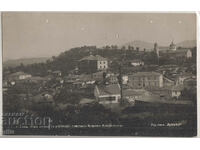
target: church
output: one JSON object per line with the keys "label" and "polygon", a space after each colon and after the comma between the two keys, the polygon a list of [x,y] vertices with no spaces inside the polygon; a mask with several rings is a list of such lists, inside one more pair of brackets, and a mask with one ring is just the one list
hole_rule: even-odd
{"label": "church", "polygon": [[158,46],[156,42],[154,45],[154,50],[159,58],[161,56],[172,57],[180,57],[188,59],[192,57],[192,52],[191,50],[187,48],[183,48],[179,47],[177,48],[175,43],[172,41],[169,46],[170,47],[163,48],[162,47],[160,51],[158,48]]}

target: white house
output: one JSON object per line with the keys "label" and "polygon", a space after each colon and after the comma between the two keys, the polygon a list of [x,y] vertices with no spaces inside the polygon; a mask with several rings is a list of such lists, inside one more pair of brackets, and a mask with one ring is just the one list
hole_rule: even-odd
{"label": "white house", "polygon": [[140,101],[142,99],[146,97],[147,97],[151,96],[149,92],[143,89],[125,89],[127,90],[123,90],[123,94],[124,98],[126,98],[128,101],[129,102],[132,104],[135,104],[135,101],[138,100]]}
{"label": "white house", "polygon": [[131,63],[132,66],[143,66],[144,64],[145,63],[141,60],[135,59],[137,60],[132,60]]}
{"label": "white house", "polygon": [[178,75],[176,78],[176,85],[183,85],[184,81],[185,80],[193,76],[190,74],[180,74],[182,75]]}
{"label": "white house", "polygon": [[125,75],[123,76],[122,77],[122,83],[124,84],[128,84],[128,77],[129,76]]}
{"label": "white house", "polygon": [[173,88],[172,86],[171,93],[171,97],[173,98],[177,98],[178,99],[181,95],[182,89],[183,91],[183,86],[174,86]]}
{"label": "white house", "polygon": [[104,104],[119,103],[120,101],[120,96],[121,98],[120,91],[120,85],[118,84],[111,84],[109,85],[101,85],[95,86],[94,94],[96,98],[96,99],[100,104]]}
{"label": "white house", "polygon": [[33,77],[32,76],[32,75],[22,72],[18,72],[11,74],[8,76],[8,80],[12,81],[15,80],[23,80],[29,78]]}

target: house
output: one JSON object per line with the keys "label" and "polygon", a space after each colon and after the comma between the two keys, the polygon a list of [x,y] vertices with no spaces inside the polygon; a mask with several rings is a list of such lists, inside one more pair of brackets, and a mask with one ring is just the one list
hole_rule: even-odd
{"label": "house", "polygon": [[128,76],[127,75],[123,75],[122,78],[122,83],[124,84],[128,84]]}
{"label": "house", "polygon": [[174,41],[172,41],[169,47],[169,50],[174,51],[176,51],[176,44],[175,46]]}
{"label": "house", "polygon": [[94,90],[94,94],[97,101],[101,104],[108,104],[119,103],[120,101],[120,96],[121,98],[120,91],[120,85],[118,84],[112,84],[108,85],[96,85]]}
{"label": "house", "polygon": [[95,103],[95,100],[93,99],[84,98],[80,100],[79,104],[82,105],[86,105],[90,104]]}
{"label": "house", "polygon": [[48,93],[49,92],[45,92],[40,94],[39,94],[33,97],[32,98],[33,102],[42,104],[43,103],[50,103],[48,104],[53,103],[54,103],[54,102],[52,94]]}
{"label": "house", "polygon": [[168,51],[170,50],[164,51],[163,50],[161,54],[163,54],[160,56],[173,57],[178,57],[187,58],[188,59],[192,57],[192,51],[189,49],[179,49],[175,51]]}
{"label": "house", "polygon": [[99,71],[92,74],[92,79],[94,79],[96,81],[102,81],[103,79],[104,73],[106,76],[106,72],[104,71]]}
{"label": "house", "polygon": [[52,72],[53,75],[58,77],[61,76],[62,76],[62,72],[58,70]]}
{"label": "house", "polygon": [[118,82],[118,75],[113,73],[110,73],[107,77],[109,83],[112,84],[117,84]]}
{"label": "house", "polygon": [[52,75],[48,75],[44,77],[43,76],[44,80],[49,81],[53,79],[55,77]]}
{"label": "house", "polygon": [[148,91],[147,91],[143,89],[126,89],[124,90],[123,91],[123,97],[129,101],[127,102],[133,103],[131,104],[135,104],[136,99],[137,100],[140,100],[144,98],[146,96],[148,96],[149,98],[150,94]]}
{"label": "house", "polygon": [[82,74],[80,75],[69,75],[64,78],[64,81],[62,80],[67,86],[71,88],[78,88],[78,89],[82,88],[86,88],[91,85],[95,84],[96,81],[92,74]]}
{"label": "house", "polygon": [[136,59],[134,60],[133,60],[130,62],[132,66],[143,66],[144,64],[144,62],[142,60]]}
{"label": "house", "polygon": [[183,81],[183,83],[184,87],[188,89],[196,88],[197,86],[197,82],[196,77],[191,77],[186,79]]}
{"label": "house", "polygon": [[191,78],[193,78],[193,75],[189,73],[183,73],[185,74],[181,74],[177,76],[176,81],[176,85],[183,85],[185,80]]}
{"label": "house", "polygon": [[29,78],[33,77],[32,76],[32,75],[22,72],[15,72],[17,73],[13,73],[8,76],[8,80],[10,81],[23,80]]}
{"label": "house", "polygon": [[82,74],[78,76],[77,81],[79,81],[85,84],[94,84],[95,82],[95,81],[92,76],[93,75],[87,74]]}
{"label": "house", "polygon": [[183,86],[175,86],[171,88],[171,97],[174,98],[178,99],[181,95],[181,93],[183,90]]}
{"label": "house", "polygon": [[166,77],[163,77],[163,83],[164,87],[169,87],[175,85],[175,81],[173,81],[173,80]]}
{"label": "house", "polygon": [[108,68],[108,60],[105,58],[99,55],[94,55],[96,56],[91,55],[86,57],[85,57],[80,60],[79,61],[79,67],[78,67],[80,72],[92,73],[102,70],[107,70]]}
{"label": "house", "polygon": [[27,81],[33,83],[41,83],[39,84],[44,83],[47,81],[46,78],[38,76],[33,76],[29,78],[28,77]]}
{"label": "house", "polygon": [[155,72],[136,72],[138,73],[134,73],[130,75],[128,75],[128,85],[133,88],[144,88],[159,87],[163,87],[163,75],[159,73]]}

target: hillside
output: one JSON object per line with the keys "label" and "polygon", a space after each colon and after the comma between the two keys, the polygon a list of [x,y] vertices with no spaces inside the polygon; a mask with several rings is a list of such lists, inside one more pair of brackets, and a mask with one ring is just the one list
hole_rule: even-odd
{"label": "hillside", "polygon": [[[141,52],[143,49],[144,51],[144,48],[148,51],[152,50],[154,46],[154,43],[147,42],[145,41],[136,40],[131,42],[126,43],[123,45],[121,45],[126,47],[130,46],[133,46],[134,48],[139,47]],[[187,40],[177,43],[175,43],[177,47],[190,48],[196,47],[196,40]],[[167,45],[163,46],[158,44],[161,50],[164,49],[168,48],[169,46]]]}
{"label": "hillside", "polygon": [[24,65],[28,65],[36,63],[41,63],[45,62],[50,58],[46,57],[42,57],[38,58],[26,58],[22,59],[8,60],[4,62],[3,63],[3,67],[14,67],[19,66],[22,62],[23,64]]}
{"label": "hillside", "polygon": [[[153,64],[153,65],[157,63],[157,59],[155,59],[155,57],[154,53],[148,52],[145,53],[141,51],[142,52],[138,52],[135,50],[127,51],[123,49],[117,49],[119,48],[114,49],[106,48],[98,48],[91,46],[84,46],[82,47],[78,47],[67,50],[54,58],[53,56],[51,61],[47,61],[46,62],[47,58],[43,59],[31,59],[28,61],[20,61],[18,60],[17,62],[13,61],[9,62],[11,66],[11,62],[16,66],[18,62],[18,66],[14,68],[5,68],[4,71],[15,72],[21,71],[32,74],[33,75],[40,76],[44,76],[48,75],[48,71],[51,70],[53,71],[60,70],[64,76],[68,74],[76,68],[79,64],[79,60],[86,56],[90,55],[92,52],[92,55],[99,55],[106,58],[110,60],[111,66],[110,68],[115,71],[119,69],[119,63],[122,59],[127,61],[136,59],[140,59],[144,61],[145,64]],[[194,54],[194,58],[196,56],[195,54],[196,48],[192,48]],[[7,64],[4,64],[3,67],[8,66],[8,61]],[[24,65],[19,65],[20,63],[24,63]],[[46,63],[41,63],[41,62],[45,62]]]}
{"label": "hillside", "polygon": [[144,50],[145,47],[146,50],[150,50],[153,49],[154,45],[153,43],[145,42],[146,41],[134,40],[136,41],[129,42],[124,44],[123,46],[128,47],[129,46],[133,46],[134,48],[138,47],[141,49],[139,50]]}

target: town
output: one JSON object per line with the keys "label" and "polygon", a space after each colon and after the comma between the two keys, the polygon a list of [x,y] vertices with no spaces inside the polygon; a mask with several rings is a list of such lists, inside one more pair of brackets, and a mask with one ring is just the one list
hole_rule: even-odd
{"label": "town", "polygon": [[[146,119],[147,118],[152,118],[152,112],[156,113],[157,108],[161,114],[171,111],[162,107],[173,108],[171,114],[176,114],[177,108],[182,107],[184,111],[189,108],[194,108],[196,104],[196,47],[187,48],[183,47],[178,47],[177,47],[173,40],[167,47],[160,47],[158,43],[154,43],[154,46],[150,49],[128,46],[119,47],[116,45],[107,46],[100,48],[93,46],[86,46],[74,48],[48,60],[44,63],[40,63],[28,65],[22,64],[16,67],[5,67],[3,70],[3,105],[4,112],[23,112],[44,115],[56,115],[53,119],[54,123],[71,124],[89,123],[98,124],[106,123],[119,124],[123,124],[123,119],[133,117]],[[101,118],[95,117],[99,112],[103,113]],[[79,116],[84,114],[87,121]],[[93,111],[86,110],[83,108],[92,109]],[[107,114],[109,119],[104,119]],[[146,110],[152,107],[152,111]],[[196,110],[188,110],[191,113]],[[94,111],[99,111],[96,115]],[[176,119],[186,119],[177,117]],[[78,113],[79,117],[74,116]],[[114,117],[117,113],[118,117]],[[139,107],[139,112],[136,111]],[[92,114],[94,117],[90,118]]]}

